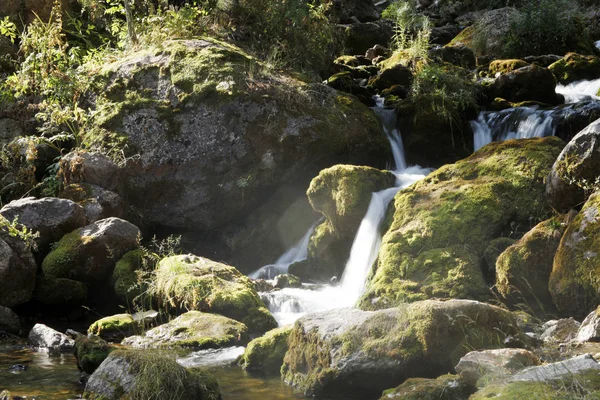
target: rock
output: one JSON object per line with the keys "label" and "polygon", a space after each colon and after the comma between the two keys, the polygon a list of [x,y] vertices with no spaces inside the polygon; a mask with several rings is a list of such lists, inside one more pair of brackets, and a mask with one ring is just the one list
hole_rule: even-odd
{"label": "rock", "polygon": [[584,205],[582,209],[568,225],[560,243],[554,259],[553,269],[549,281],[549,289],[556,306],[561,315],[570,316],[579,319],[583,319],[600,304],[599,282],[596,278],[600,264],[599,242],[600,238],[598,231],[600,227],[600,193],[594,193]]}
{"label": "rock", "polygon": [[548,67],[556,77],[556,80],[562,84],[568,84],[575,81],[584,80],[592,80],[600,78],[600,58],[592,55],[583,55],[575,53],[569,53],[560,60],[555,62]]}
{"label": "rock", "polygon": [[600,172],[600,119],[589,125],[570,140],[558,157],[554,164],[547,180],[546,193],[549,203],[556,211],[565,212],[584,203],[586,199],[586,192],[593,188],[597,181],[597,177]]}
{"label": "rock", "polygon": [[191,255],[180,255],[165,258],[161,260],[156,270],[155,291],[157,299],[163,306],[177,309],[196,310],[219,314],[241,321],[248,327],[250,332],[265,332],[276,327],[277,323],[267,309],[255,290],[251,280],[242,274],[233,267],[204,258]]}
{"label": "rock", "polygon": [[316,274],[304,274],[298,275],[303,279],[328,279],[334,276],[340,276],[343,271],[356,232],[368,208],[373,193],[385,189],[394,185],[396,178],[391,172],[381,171],[374,168],[345,165],[337,165],[322,171],[312,180],[307,192],[308,197],[313,209],[325,215],[327,219],[317,227],[309,242],[308,256],[309,262],[316,265]]}
{"label": "rock", "polygon": [[276,276],[273,283],[273,287],[281,289],[291,287],[289,288],[294,288],[301,287],[302,284],[299,278],[293,275],[289,274],[284,274]]}
{"label": "rock", "polygon": [[340,71],[344,71],[346,67],[356,68],[362,66],[368,66],[372,65],[371,61],[368,57],[344,55],[337,58],[333,61],[334,65],[340,67]]}
{"label": "rock", "polygon": [[41,349],[46,349],[51,353],[72,353],[75,345],[75,341],[67,336],[45,325],[37,323],[28,334],[28,342],[30,346]]}
{"label": "rock", "polygon": [[101,364],[115,348],[99,337],[94,335],[86,336],[82,335],[75,340],[75,356],[77,361],[77,365],[79,369],[88,374],[92,374]]}
{"label": "rock", "polygon": [[[100,187],[116,193],[122,193],[123,189],[122,174],[118,166],[104,154],[82,151],[74,151],[61,158],[59,172],[65,188],[72,184],[86,183]],[[84,185],[84,190],[89,190]]]}
{"label": "rock", "polygon": [[85,217],[83,209],[77,204],[70,200],[54,198],[47,198],[37,199],[33,197],[29,197],[16,200],[11,202],[0,209],[0,215],[12,222],[17,217],[18,222],[34,232],[39,232],[40,234],[36,241],[38,247],[42,252],[48,247],[50,243],[58,241],[66,234],[85,225]]}
{"label": "rock", "polygon": [[512,305],[523,305],[534,311],[544,314],[552,312],[554,308],[548,287],[548,283],[553,266],[554,257],[566,225],[564,217],[554,217],[537,225],[517,242],[505,250],[498,258],[496,264],[496,287],[501,296]]}
{"label": "rock", "polygon": [[516,69],[510,72],[499,75],[489,88],[489,94],[490,98],[494,98],[499,97],[512,102],[534,101],[553,105],[563,103],[562,98],[555,93],[556,81],[552,73],[546,68],[540,67],[536,65],[531,65]]}
{"label": "rock", "polygon": [[146,289],[141,282],[136,271],[142,270],[143,264],[143,252],[140,248],[126,253],[123,256],[116,264],[112,275],[111,280],[115,293],[120,301],[124,304],[132,304],[134,299],[143,293]]}
{"label": "rock", "polygon": [[135,399],[149,399],[155,397],[161,392],[171,398],[221,400],[218,381],[207,372],[197,369],[186,369],[178,364],[175,359],[175,355],[160,351],[142,350],[144,351],[118,350],[112,352],[89,379],[85,387],[84,398],[91,400],[118,400],[124,397]]}
{"label": "rock", "polygon": [[568,142],[574,138],[579,132],[600,118],[600,104],[596,101],[582,101],[577,103],[566,105],[555,110],[556,125],[555,130],[555,134],[564,140]]}
{"label": "rock", "polygon": [[373,60],[379,57],[383,57],[391,55],[390,54],[390,50],[386,47],[383,46],[379,44],[377,44],[371,48],[367,49],[365,53],[365,58],[370,61],[369,64],[373,64]]}
{"label": "rock", "polygon": [[351,23],[357,20],[361,22],[377,21],[380,17],[375,4],[372,0],[333,0],[328,7],[326,14],[332,20],[343,24],[347,23]]}
{"label": "rock", "polygon": [[95,335],[107,340],[114,341],[118,341],[134,333],[140,326],[134,320],[133,316],[129,314],[118,314],[102,318],[92,323],[88,329],[88,334]]}
{"label": "rock", "polygon": [[[23,130],[18,122],[12,119],[8,118],[0,118],[0,145],[6,145],[16,138],[23,135]],[[0,50],[1,46],[2,39],[0,39]],[[1,69],[2,60],[0,60],[0,67]]]}
{"label": "rock", "polygon": [[[123,170],[128,203],[136,209],[148,225],[205,233],[210,236],[230,225],[239,225],[279,188],[288,184],[293,176],[297,184],[303,186],[321,169],[337,162],[382,163],[381,157],[389,152],[389,146],[372,111],[351,96],[340,93],[321,84],[310,85],[280,74],[248,73],[260,69],[256,60],[239,48],[208,38],[203,39],[170,41],[153,55],[143,50],[127,58],[105,66],[98,95],[105,106],[97,115],[93,123],[127,140],[129,152],[139,156],[129,160]],[[136,101],[124,97],[124,85]],[[99,182],[85,177],[86,182],[104,186]],[[121,193],[111,187],[103,186],[113,192]]]}
{"label": "rock", "polygon": [[11,307],[30,301],[35,286],[37,266],[30,250],[22,239],[18,237],[14,237],[2,229],[0,229],[0,306]]}
{"label": "rock", "polygon": [[37,276],[36,285],[33,295],[33,299],[43,304],[53,306],[80,306],[86,301],[88,293],[87,286],[81,282],[63,278],[48,278],[41,276]]}
{"label": "rock", "polygon": [[519,140],[489,144],[464,160],[442,167],[415,184],[398,192],[392,204],[393,215],[388,216],[390,225],[383,238],[378,260],[360,303],[362,309],[380,309],[401,303],[432,298],[456,298],[487,299],[490,295],[480,268],[483,255],[491,240],[509,233],[517,226],[528,227],[532,218],[542,218],[548,211],[543,194],[545,187],[543,180],[564,143],[555,136],[543,139]]}
{"label": "rock", "polygon": [[506,348],[481,351],[474,351],[470,352],[460,359],[459,363],[455,367],[456,372],[464,378],[469,385],[475,386],[478,380],[483,377],[494,378],[509,376],[527,367],[539,365],[541,363],[538,357],[534,354],[527,350]]}
{"label": "rock", "polygon": [[448,45],[441,47],[435,47],[430,51],[430,55],[434,58],[437,58],[441,62],[446,62],[467,69],[474,69],[476,65],[476,61],[475,56],[472,50],[465,46],[460,44],[455,45]]}
{"label": "rock", "polygon": [[136,226],[124,220],[117,218],[110,218],[98,221],[65,235],[58,243],[57,247],[46,256],[42,263],[42,269],[46,277],[53,278],[66,278],[88,283],[101,283],[111,276],[116,263],[123,255],[139,246],[140,231]]}
{"label": "rock", "polygon": [[384,68],[380,70],[376,76],[370,78],[368,82],[369,86],[373,86],[376,90],[382,91],[395,85],[410,86],[412,82],[413,78],[411,70],[405,66],[399,63],[394,64],[386,63]]}
{"label": "rock", "polygon": [[543,332],[539,338],[545,342],[552,343],[565,343],[574,339],[581,325],[580,323],[571,318],[566,318],[564,319],[547,321],[542,327]]}
{"label": "rock", "polygon": [[143,336],[137,336],[129,337],[123,341],[123,345],[130,345],[134,347],[149,348],[189,348],[197,350],[212,348],[219,348],[245,344],[248,340],[247,332],[248,328],[244,324],[229,318],[218,315],[205,313],[197,311],[189,311],[167,323],[147,331]]}
{"label": "rock", "polygon": [[577,356],[564,361],[549,364],[540,366],[534,366],[521,371],[510,378],[510,381],[515,382],[528,382],[530,381],[545,382],[551,381],[563,378],[563,377],[585,372],[591,370],[600,370],[600,364],[598,364],[590,354],[586,354]]}
{"label": "rock", "polygon": [[6,307],[0,306],[0,331],[2,331],[17,335],[21,334],[20,333],[20,321],[18,315],[10,309]]}
{"label": "rock", "polygon": [[11,400],[12,398],[12,397],[9,391],[5,390],[2,390],[0,393],[0,400]]}
{"label": "rock", "polygon": [[351,395],[358,398],[371,398],[380,394],[385,388],[394,387],[410,377],[435,377],[451,371],[461,357],[467,352],[467,348],[488,348],[501,347],[507,336],[521,337],[520,333],[509,311],[483,303],[463,300],[437,301],[429,300],[410,304],[404,304],[396,308],[371,312],[354,309],[344,309],[307,314],[296,322],[288,340],[289,347],[281,370],[283,379],[308,395],[320,397]]}
{"label": "rock", "polygon": [[455,37],[461,32],[461,27],[454,25],[448,25],[440,26],[436,26],[431,28],[430,39],[430,44],[444,45],[448,44]]}
{"label": "rock", "polygon": [[530,65],[530,63],[517,59],[502,59],[500,60],[495,60],[491,62],[488,69],[491,76],[496,76],[499,74],[505,74]]}
{"label": "rock", "polygon": [[424,400],[431,399],[448,400],[467,399],[475,390],[473,386],[466,383],[460,376],[447,374],[434,379],[412,378],[407,380],[395,389],[384,390],[380,400],[394,399],[411,400]]}
{"label": "rock", "polygon": [[468,400],[485,400],[491,398],[499,400],[512,400],[528,398],[550,400],[561,400],[565,399],[564,395],[560,392],[560,384],[554,386],[546,383],[536,382],[511,382],[513,383],[495,384],[491,384],[485,387],[471,396]]}
{"label": "rock", "polygon": [[71,200],[78,203],[83,208],[87,225],[99,220],[112,217],[122,218],[125,213],[125,207],[123,199],[116,193],[105,189],[99,186],[85,183],[68,185],[64,190],[60,192],[59,197]]}
{"label": "rock", "polygon": [[577,333],[575,340],[578,342],[600,342],[600,326],[599,313],[600,307],[590,313],[584,320],[581,325]]}
{"label": "rock", "polygon": [[292,330],[292,326],[285,326],[287,327],[278,328],[268,332],[263,336],[252,340],[247,346],[238,363],[246,370],[254,372],[260,372],[269,375],[279,375],[283,360],[288,348],[288,338]]}
{"label": "rock", "polygon": [[562,57],[558,55],[554,55],[550,54],[551,55],[533,56],[529,56],[523,57],[523,61],[524,61],[531,64],[536,64],[543,67],[548,67],[555,62],[560,60]]}
{"label": "rock", "polygon": [[153,310],[149,310],[147,311],[140,311],[132,314],[133,319],[137,324],[143,328],[145,328],[156,325],[160,315],[157,311]]}
{"label": "rock", "polygon": [[498,258],[509,246],[513,245],[516,241],[515,239],[504,237],[500,237],[491,241],[484,252],[483,256],[483,260],[485,264],[485,268],[483,269],[484,277],[486,278],[486,282],[493,284],[496,280],[496,262]]}
{"label": "rock", "polygon": [[387,47],[391,41],[394,33],[392,23],[385,20],[380,20],[375,22],[353,23],[339,26],[345,42],[345,49],[350,54],[364,54],[370,48],[377,44]]}

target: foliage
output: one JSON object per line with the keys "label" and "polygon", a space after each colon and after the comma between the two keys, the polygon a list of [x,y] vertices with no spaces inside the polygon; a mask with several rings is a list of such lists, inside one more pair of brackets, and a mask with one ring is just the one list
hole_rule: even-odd
{"label": "foliage", "polygon": [[35,241],[39,236],[39,232],[34,232],[25,226],[18,222],[18,217],[16,217],[11,221],[3,217],[0,217],[0,230],[7,232],[9,236],[21,239],[23,241],[27,248],[36,249],[36,245]]}
{"label": "foliage", "polygon": [[4,19],[0,20],[0,36],[4,36],[11,40],[14,44],[14,42],[17,37],[17,29],[16,24],[12,22],[8,16],[5,16]]}
{"label": "foliage", "polygon": [[419,13],[416,9],[416,3],[412,1],[401,2],[399,1],[392,4],[383,11],[382,16],[391,20],[394,22],[394,29],[393,44],[394,50],[401,51],[406,51],[412,60],[416,60],[421,59],[426,60],[429,47],[429,39],[432,25],[428,17]]}
{"label": "foliage", "polygon": [[581,13],[576,3],[568,0],[543,0],[535,1],[529,0],[519,12],[514,14],[510,21],[510,31],[506,43],[506,55],[518,57],[526,55],[563,54],[567,51],[569,42],[575,38],[585,36],[584,26],[581,20]]}

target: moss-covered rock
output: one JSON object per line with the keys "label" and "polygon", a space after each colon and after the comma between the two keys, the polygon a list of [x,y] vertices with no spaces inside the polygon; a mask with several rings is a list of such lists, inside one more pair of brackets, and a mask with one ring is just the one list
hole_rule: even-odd
{"label": "moss-covered rock", "polygon": [[474,392],[474,388],[468,385],[460,376],[447,374],[434,379],[414,378],[409,379],[395,389],[390,389],[383,392],[380,400],[392,399],[413,400],[466,400]]}
{"label": "moss-covered rock", "polygon": [[283,274],[275,277],[273,283],[273,287],[281,289],[291,287],[301,287],[302,283],[298,277],[291,274]]}
{"label": "moss-covered rock", "polygon": [[77,306],[82,304],[86,301],[88,293],[88,287],[83,283],[78,281],[62,278],[48,278],[41,276],[37,276],[36,285],[33,295],[33,299],[43,304],[54,306],[60,305],[67,306]]}
{"label": "moss-covered rock", "polygon": [[555,93],[556,82],[555,77],[549,69],[538,66],[534,64],[522,67],[499,75],[493,83],[488,88],[488,96],[492,98],[499,97],[515,103],[526,101],[535,101],[551,105],[563,103],[563,98]]}
{"label": "moss-covered rock", "polygon": [[251,332],[265,332],[278,326],[276,321],[266,308],[263,302],[259,297],[250,279],[243,275],[233,267],[204,258],[191,255],[180,255],[165,258],[160,261],[155,273],[155,293],[157,300],[167,307],[178,309],[197,310],[220,314],[240,321],[246,325]]}
{"label": "moss-covered rock", "polygon": [[88,329],[88,334],[96,335],[108,340],[117,341],[134,333],[138,326],[132,315],[128,314],[118,314],[102,318],[92,323]]}
{"label": "moss-covered rock", "polygon": [[491,284],[495,283],[496,279],[496,262],[501,253],[516,242],[516,240],[511,238],[505,237],[502,237],[491,240],[489,244],[484,252],[483,257],[483,261],[482,270],[487,282]]}
{"label": "moss-covered rock", "polygon": [[552,313],[554,308],[548,288],[548,283],[553,264],[555,254],[566,226],[563,217],[554,217],[537,225],[516,243],[505,250],[498,258],[496,264],[496,288],[503,298],[513,305],[520,304],[537,313]]}
{"label": "moss-covered rock", "polygon": [[121,302],[125,304],[131,304],[133,300],[143,292],[145,288],[141,286],[138,276],[136,272],[142,269],[143,253],[142,249],[136,249],[124,254],[122,258],[116,263],[111,279],[111,280],[115,293]]}
{"label": "moss-covered rock", "polygon": [[577,319],[581,320],[585,317],[600,304],[600,254],[598,250],[600,246],[600,193],[596,192],[587,201],[580,212],[569,224],[561,240],[554,259],[553,267],[549,282],[549,289],[555,304],[561,314],[565,316],[572,316]]}
{"label": "moss-covered rock", "polygon": [[119,350],[111,352],[108,357],[92,375],[85,386],[84,398],[92,400],[118,400],[123,398],[136,399],[153,399],[158,397],[163,398],[220,400],[221,396],[217,380],[210,373],[197,369],[186,369],[178,364],[174,354],[156,350]]}
{"label": "moss-covered rock", "polygon": [[522,337],[510,312],[484,303],[463,300],[437,301],[428,300],[410,304],[404,304],[397,308],[368,312],[352,309],[337,310],[305,315],[296,322],[288,340],[289,347],[281,370],[283,379],[308,394],[319,397],[351,395],[352,397],[369,398],[380,395],[382,390],[396,386],[411,377],[435,377],[452,371],[459,359],[471,349],[501,348],[507,336]]}
{"label": "moss-covered rock", "polygon": [[147,331],[143,336],[133,336],[124,340],[123,344],[146,348],[187,348],[198,349],[217,348],[245,344],[248,340],[247,332],[248,328],[242,323],[220,315],[204,313],[197,311],[189,311],[167,323]]}
{"label": "moss-covered rock", "polygon": [[507,384],[496,384],[488,386],[472,395],[468,400],[482,400],[492,398],[498,400],[514,400],[528,398],[539,400],[556,400],[565,399],[562,395],[556,392],[556,389],[549,384],[541,382],[514,382]]}
{"label": "moss-covered rock", "polygon": [[238,362],[244,369],[254,372],[261,372],[270,375],[279,375],[285,354],[288,348],[287,340],[292,330],[292,326],[285,326],[287,327],[278,328],[268,332],[263,336],[251,341],[246,348],[244,353]]}
{"label": "moss-covered rock", "polygon": [[313,208],[324,215],[327,219],[317,227],[309,242],[309,262],[316,264],[320,272],[315,278],[327,279],[333,276],[342,274],[354,236],[368,208],[373,193],[395,185],[396,177],[391,172],[383,171],[368,167],[345,165],[337,165],[321,171],[318,176],[313,179],[307,191],[307,195]]}
{"label": "moss-covered rock", "polygon": [[368,84],[380,91],[382,91],[395,85],[410,86],[413,80],[413,75],[410,69],[402,64],[401,62],[394,63],[389,58],[388,61],[381,64],[382,68],[377,75],[370,78]]}
{"label": "moss-covered rock", "polygon": [[101,283],[111,276],[117,261],[126,253],[138,247],[140,233],[139,229],[127,221],[117,218],[107,218],[76,230],[64,236],[57,245],[44,259],[42,263],[42,270],[47,278],[67,278],[89,283]]}
{"label": "moss-covered rock", "polygon": [[489,68],[489,72],[493,77],[497,74],[504,74],[529,65],[530,64],[522,60],[516,59],[503,59],[499,60],[495,60],[490,63]]}
{"label": "moss-covered rock", "polygon": [[84,372],[88,374],[92,374],[115,348],[99,337],[97,336],[91,335],[89,336],[80,336],[75,341],[75,355],[78,367]]}
{"label": "moss-covered rock", "polygon": [[567,84],[575,81],[584,80],[590,80],[600,78],[600,58],[589,55],[583,55],[575,53],[568,53],[565,57],[560,60],[555,62],[548,67],[556,77],[557,81],[563,84]]}
{"label": "moss-covered rock", "polygon": [[507,235],[518,227],[528,228],[532,217],[541,218],[549,211],[544,199],[544,179],[564,143],[555,137],[540,139],[520,140],[489,144],[462,161],[442,167],[414,185],[399,192],[392,205],[393,211],[388,218],[389,228],[384,236],[376,268],[360,304],[362,309],[384,308],[407,301],[421,300],[435,296],[483,299],[487,298],[488,292],[479,266],[484,253],[491,240]]}

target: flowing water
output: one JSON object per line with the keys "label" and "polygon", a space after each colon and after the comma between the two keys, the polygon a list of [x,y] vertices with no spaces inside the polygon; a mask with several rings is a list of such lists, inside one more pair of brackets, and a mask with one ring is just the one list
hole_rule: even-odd
{"label": "flowing water", "polygon": [[565,98],[565,103],[575,103],[587,100],[600,100],[598,96],[598,92],[600,89],[600,78],[595,80],[583,80],[571,83],[566,85],[558,84],[556,88],[556,92],[562,94]]}
{"label": "flowing water", "polygon": [[397,176],[396,186],[373,193],[367,212],[360,225],[356,235],[342,276],[338,285],[305,285],[301,288],[287,288],[280,290],[261,294],[261,296],[276,319],[280,326],[290,324],[306,313],[331,309],[355,306],[365,289],[365,285],[368,274],[378,255],[381,242],[380,227],[389,203],[399,190],[408,186],[423,178],[430,170],[417,166],[407,167],[401,136],[396,126],[395,111],[383,108],[383,98],[375,97],[377,106],[373,109],[381,120],[386,135],[391,145],[395,166],[393,173]]}

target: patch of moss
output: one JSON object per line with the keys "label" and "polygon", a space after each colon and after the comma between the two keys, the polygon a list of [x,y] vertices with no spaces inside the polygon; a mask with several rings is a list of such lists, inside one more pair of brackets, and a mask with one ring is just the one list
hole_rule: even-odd
{"label": "patch of moss", "polygon": [[142,268],[143,251],[140,248],[127,253],[116,263],[111,280],[113,286],[116,294],[120,300],[126,304],[131,304],[134,298],[141,294],[145,289],[139,285],[138,276],[136,272]]}
{"label": "patch of moss", "polygon": [[46,278],[71,278],[75,276],[76,272],[74,269],[79,257],[79,249],[84,243],[82,242],[81,229],[79,229],[66,235],[59,241],[57,245],[44,259],[42,263],[42,270]]}
{"label": "patch of moss", "polygon": [[281,367],[283,363],[283,359],[288,349],[287,340],[292,330],[292,326],[287,326],[269,331],[263,336],[251,341],[246,348],[244,353],[238,362],[245,370],[256,372],[261,372],[270,375],[279,375]]}
{"label": "patch of moss", "polygon": [[118,314],[106,317],[105,317],[92,323],[88,329],[88,333],[102,337],[112,338],[115,337],[124,337],[129,335],[136,329],[137,325],[132,315],[128,314]]}
{"label": "patch of moss", "polygon": [[380,400],[391,399],[414,400],[465,400],[474,391],[460,376],[447,374],[434,379],[414,378],[409,379],[395,389],[391,389],[384,391]]}
{"label": "patch of moss", "polygon": [[580,80],[590,80],[600,78],[600,58],[590,55],[583,55],[575,53],[568,53],[565,57],[560,60],[555,62],[548,67],[555,76],[558,82],[565,84]]}
{"label": "patch of moss", "polygon": [[115,348],[100,338],[101,337],[90,335],[92,336],[82,336],[77,338],[75,342],[75,355],[79,368],[87,374],[92,374]]}
{"label": "patch of moss", "polygon": [[515,400],[527,398],[539,400],[554,400],[565,399],[561,394],[557,393],[555,389],[550,385],[542,382],[515,382],[505,385],[491,385],[473,394],[469,399],[472,400],[480,400],[492,398],[496,400]]}
{"label": "patch of moss", "polygon": [[522,60],[516,59],[503,59],[501,60],[495,60],[490,63],[489,68],[489,73],[493,76],[497,74],[497,73],[504,74],[529,65],[530,64]]}

